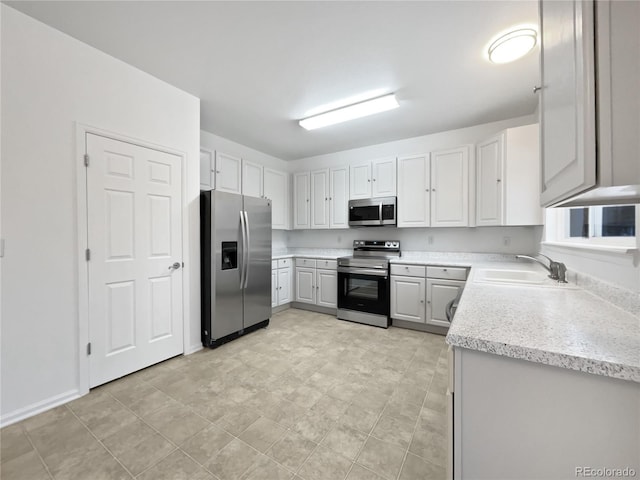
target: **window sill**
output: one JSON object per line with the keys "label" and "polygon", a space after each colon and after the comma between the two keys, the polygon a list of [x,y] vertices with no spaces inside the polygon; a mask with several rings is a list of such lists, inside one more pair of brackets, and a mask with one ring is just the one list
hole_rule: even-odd
{"label": "window sill", "polygon": [[640,250],[636,247],[623,246],[605,245],[597,245],[580,243],[560,242],[547,241],[541,243],[542,246],[546,246],[570,250],[579,250],[612,254],[621,255],[636,255]]}

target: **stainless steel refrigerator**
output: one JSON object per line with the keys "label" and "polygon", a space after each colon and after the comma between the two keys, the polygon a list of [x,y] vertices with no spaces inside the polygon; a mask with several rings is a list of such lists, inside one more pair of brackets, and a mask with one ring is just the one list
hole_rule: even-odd
{"label": "stainless steel refrigerator", "polygon": [[204,346],[214,348],[241,335],[268,325],[271,314],[271,261],[272,241],[271,218],[271,200],[246,196],[212,190],[201,192],[202,322],[202,341]]}

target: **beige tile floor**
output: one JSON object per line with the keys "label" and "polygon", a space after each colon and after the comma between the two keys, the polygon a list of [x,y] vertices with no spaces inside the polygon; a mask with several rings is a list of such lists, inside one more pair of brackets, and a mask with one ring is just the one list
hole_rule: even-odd
{"label": "beige tile floor", "polygon": [[439,479],[445,477],[446,447],[445,395],[447,372],[444,337],[395,328],[381,329],[340,321],[331,316],[291,309],[273,316],[270,326],[213,350],[205,350],[186,357],[177,357],[95,389],[82,398],[1,430],[0,476],[3,480],[24,479],[123,479],[316,480]]}

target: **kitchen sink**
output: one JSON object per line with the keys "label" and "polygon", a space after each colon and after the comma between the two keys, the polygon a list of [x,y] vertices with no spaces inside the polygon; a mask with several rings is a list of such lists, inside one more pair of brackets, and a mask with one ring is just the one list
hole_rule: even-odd
{"label": "kitchen sink", "polygon": [[540,270],[509,268],[478,268],[473,271],[473,276],[472,281],[478,283],[487,283],[497,285],[504,285],[523,286],[553,288],[575,289],[578,288],[574,283],[560,283],[548,277],[548,272]]}
{"label": "kitchen sink", "polygon": [[541,272],[529,270],[501,269],[490,269],[486,268],[475,272],[474,281],[497,283],[530,284],[541,285],[547,283],[551,280],[548,277],[546,272]]}

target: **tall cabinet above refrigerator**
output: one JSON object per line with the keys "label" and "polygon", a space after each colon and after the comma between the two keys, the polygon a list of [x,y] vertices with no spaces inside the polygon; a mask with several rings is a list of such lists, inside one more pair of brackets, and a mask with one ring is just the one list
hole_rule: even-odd
{"label": "tall cabinet above refrigerator", "polygon": [[271,200],[213,191],[201,191],[201,219],[202,341],[204,346],[214,348],[241,335],[268,325],[271,314]]}

